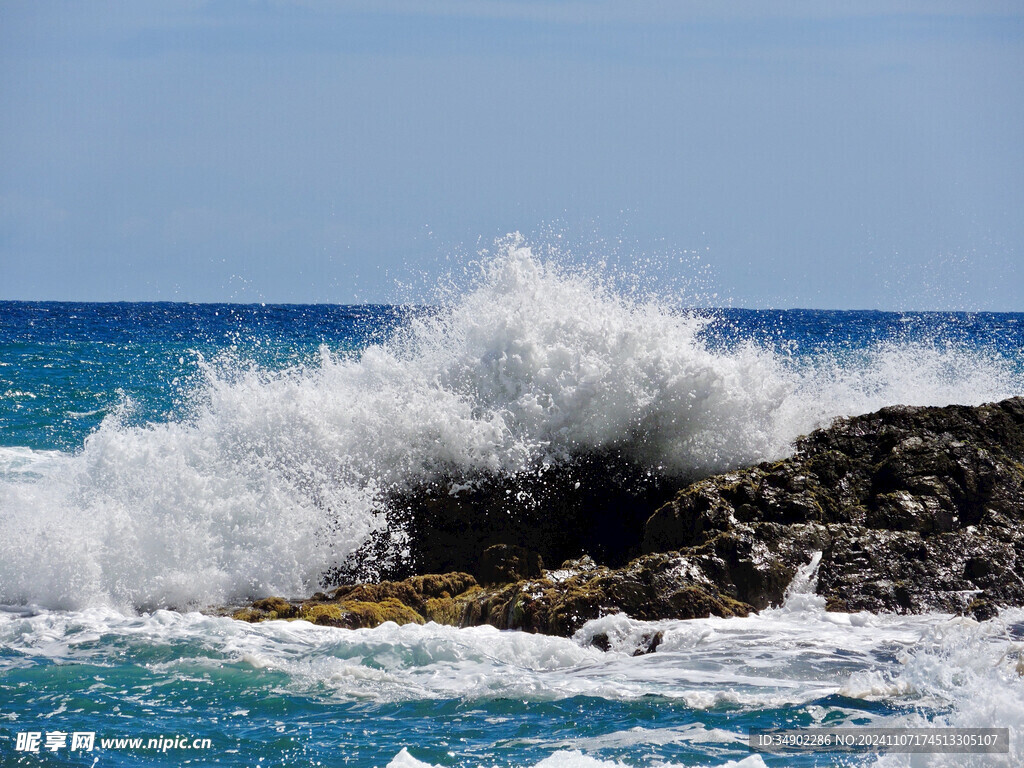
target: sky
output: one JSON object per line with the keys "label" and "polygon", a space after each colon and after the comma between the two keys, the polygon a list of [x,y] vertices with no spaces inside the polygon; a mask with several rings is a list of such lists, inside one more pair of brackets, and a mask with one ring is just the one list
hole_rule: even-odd
{"label": "sky", "polygon": [[605,260],[695,293],[679,300],[745,307],[1024,311],[1024,7],[1018,2],[650,2],[478,0],[79,2],[4,0],[0,3],[0,300],[125,300],[355,303],[404,301],[410,291],[516,230],[539,249],[558,247],[573,262]]}

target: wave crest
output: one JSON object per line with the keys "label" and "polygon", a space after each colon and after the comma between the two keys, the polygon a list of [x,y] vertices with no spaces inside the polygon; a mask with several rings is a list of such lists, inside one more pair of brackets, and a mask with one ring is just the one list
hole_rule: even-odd
{"label": "wave crest", "polygon": [[296,594],[312,590],[322,574],[340,565],[381,526],[381,498],[435,477],[526,472],[593,452],[612,451],[668,477],[694,477],[784,455],[795,437],[838,416],[900,402],[918,404],[976,403],[1022,393],[1024,387],[1008,361],[965,348],[881,343],[853,354],[796,358],[752,340],[720,348],[706,341],[707,316],[670,305],[665,299],[622,295],[596,272],[566,267],[539,257],[515,237],[487,263],[472,287],[434,311],[415,313],[393,339],[348,357],[322,350],[319,363],[278,372],[237,365],[209,365],[187,419],[135,427],[116,414],[108,417],[78,453],[41,463],[30,476],[0,477],[0,600],[72,607],[105,602],[138,607],[220,604],[262,594]]}

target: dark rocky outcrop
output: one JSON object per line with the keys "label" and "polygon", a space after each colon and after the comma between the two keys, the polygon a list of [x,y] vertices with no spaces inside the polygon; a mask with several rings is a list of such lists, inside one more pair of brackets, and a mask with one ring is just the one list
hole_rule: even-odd
{"label": "dark rocky outcrop", "polygon": [[[416,573],[470,572],[483,582],[491,578],[481,571],[481,553],[494,545],[505,545],[534,553],[547,563],[557,563],[587,555],[604,564],[618,568],[639,554],[644,523],[652,511],[673,497],[684,484],[656,477],[646,468],[614,452],[584,455],[569,463],[549,466],[510,476],[445,477],[388,499],[388,527],[353,558],[352,568],[334,575],[334,584],[366,577],[400,579]],[[386,561],[392,530],[401,530],[409,550],[406,559],[380,567]]]}
{"label": "dark rocky outcrop", "polygon": [[[462,626],[480,624],[561,635],[571,634],[589,619],[620,611],[640,620],[742,615],[780,602],[798,569],[821,551],[817,588],[831,610],[908,612],[947,611],[988,618],[1005,605],[1024,605],[1024,398],[976,407],[894,408],[839,421],[798,441],[791,458],[701,480],[658,506],[674,490],[624,462],[583,462],[500,484],[494,480],[454,494],[427,491],[404,499],[403,518],[415,547],[410,568],[453,572],[344,586],[301,602],[268,597],[233,615],[240,619],[298,618],[345,627],[429,621]],[[567,551],[574,559],[556,570],[544,571],[542,562],[559,562]],[[654,633],[639,652],[655,650],[660,639]]]}
{"label": "dark rocky outcrop", "polygon": [[[1024,399],[1017,398],[978,407],[913,408],[895,407],[844,420],[798,441],[796,454],[786,460],[707,479],[690,486],[652,516],[645,526],[643,548],[649,552],[722,547],[721,539],[747,542],[757,556],[740,553],[737,565],[754,571],[767,560],[791,575],[807,548],[823,551],[817,589],[831,609],[912,612],[937,610],[990,615],[995,606],[1024,603]],[[777,597],[775,585],[755,581],[739,586],[737,597],[758,606]]]}
{"label": "dark rocky outcrop", "polygon": [[524,579],[539,578],[543,577],[543,561],[540,555],[521,546],[506,544],[495,544],[484,550],[480,557],[477,570],[480,582],[487,585],[508,583]]}

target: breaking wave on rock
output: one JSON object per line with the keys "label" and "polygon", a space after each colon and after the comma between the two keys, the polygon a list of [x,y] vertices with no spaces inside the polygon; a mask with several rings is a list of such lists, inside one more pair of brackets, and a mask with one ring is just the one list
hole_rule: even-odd
{"label": "breaking wave on rock", "polygon": [[430,311],[415,311],[390,339],[349,355],[322,350],[318,362],[276,371],[224,360],[208,364],[183,418],[138,426],[124,410],[109,416],[75,453],[19,452],[0,475],[0,602],[71,608],[104,604],[133,608],[201,606],[265,594],[308,594],[324,573],[341,565],[383,525],[382,498],[432,480],[530,472],[595,453],[614,453],[660,476],[688,479],[784,455],[794,438],[839,416],[865,412],[888,404],[975,404],[1023,393],[1024,386],[1010,361],[968,347],[882,341],[849,354],[791,355],[755,338],[728,345],[708,341],[709,313],[680,308],[678,298],[623,294],[602,274],[540,258],[518,238],[510,238],[499,253],[483,263],[471,287]]}

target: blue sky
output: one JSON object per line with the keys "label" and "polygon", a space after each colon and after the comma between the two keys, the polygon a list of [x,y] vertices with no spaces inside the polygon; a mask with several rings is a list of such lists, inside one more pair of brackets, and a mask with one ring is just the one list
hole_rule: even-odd
{"label": "blue sky", "polygon": [[716,303],[755,307],[1024,310],[1024,13],[1018,3],[852,3],[530,2],[491,0],[424,2],[71,2],[7,0],[0,5],[0,299],[340,302],[397,300],[395,281],[428,284],[452,254],[464,259],[506,232],[521,231],[538,244],[560,243],[581,262],[608,254],[624,266],[653,257],[655,278],[672,282],[699,274],[698,287]]}

